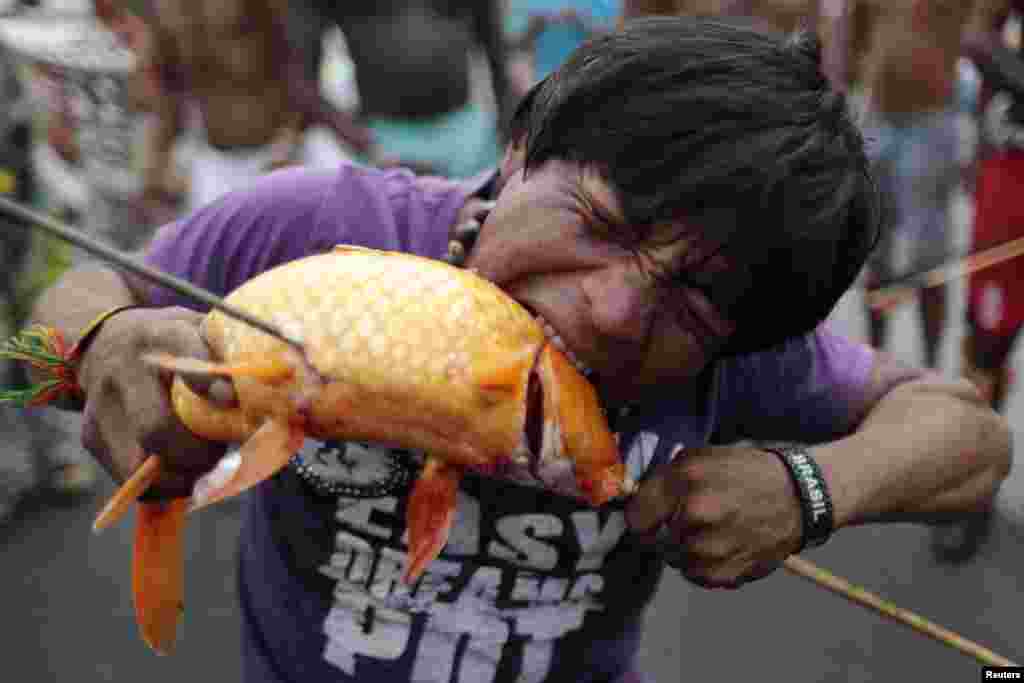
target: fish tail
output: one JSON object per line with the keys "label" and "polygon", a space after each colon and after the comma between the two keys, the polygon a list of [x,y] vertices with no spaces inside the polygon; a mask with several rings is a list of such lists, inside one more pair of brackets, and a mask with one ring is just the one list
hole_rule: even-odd
{"label": "fish tail", "polygon": [[184,610],[184,574],[183,531],[187,500],[181,497],[173,500],[139,504],[132,562],[132,588],[137,623],[144,641],[158,654],[169,654],[176,643],[180,623]]}
{"label": "fish tail", "polygon": [[425,569],[440,553],[447,541],[454,518],[458,486],[463,474],[462,469],[434,457],[428,457],[422,473],[416,482],[407,503],[407,526],[409,534],[409,554],[407,566],[403,579],[405,583],[412,584],[418,579]]}

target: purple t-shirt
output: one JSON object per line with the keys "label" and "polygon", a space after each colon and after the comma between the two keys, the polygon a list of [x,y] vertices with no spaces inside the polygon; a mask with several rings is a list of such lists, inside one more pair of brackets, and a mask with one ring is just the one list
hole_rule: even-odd
{"label": "purple t-shirt", "polygon": [[[400,582],[405,556],[405,498],[416,472],[415,456],[368,444],[307,442],[290,466],[250,494],[240,552],[240,595],[244,626],[246,682],[255,683],[397,682],[614,681],[635,667],[643,610],[657,587],[663,565],[653,551],[628,535],[621,502],[596,509],[537,489],[470,475],[461,484],[455,523],[447,546],[414,588]],[[343,166],[338,172],[280,171],[160,231],[150,249],[147,262],[223,294],[268,267],[344,243],[441,257],[456,213],[475,185],[418,178],[406,172]],[[866,387],[872,358],[870,350],[822,330],[776,350],[721,362],[669,400],[638,408],[617,421],[622,454],[635,477],[685,447],[748,438],[830,439],[850,431]],[[185,304],[162,289],[152,293],[156,305]]]}

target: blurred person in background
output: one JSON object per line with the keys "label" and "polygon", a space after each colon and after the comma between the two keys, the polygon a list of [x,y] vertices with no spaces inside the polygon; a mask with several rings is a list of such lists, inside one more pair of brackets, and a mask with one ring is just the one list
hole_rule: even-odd
{"label": "blurred person in background", "polygon": [[[362,0],[358,2],[333,2],[312,0],[327,21],[340,27],[354,71],[358,100],[358,118],[372,133],[382,156],[390,163],[399,163],[422,172],[458,178],[470,176],[492,167],[498,161],[503,140],[502,130],[514,104],[509,87],[507,55],[501,31],[501,13],[498,0]],[[491,92],[481,89],[473,71],[479,55],[485,57]]]}
{"label": "blurred person in background", "polygon": [[622,21],[648,16],[680,16],[738,18],[745,17],[761,28],[787,34],[802,31],[819,32],[819,0],[622,0]]}
{"label": "blurred person in background", "polygon": [[[192,211],[272,169],[293,164],[332,167],[355,152],[372,159],[375,155],[370,132],[326,103],[315,84],[309,84],[307,47],[294,45],[289,4],[273,0],[224,0],[212,3],[183,0],[153,0],[146,21],[149,31],[138,74],[142,90],[152,90],[151,111],[154,117],[148,136],[144,181],[144,195],[155,206],[174,204],[185,195],[184,211]],[[335,136],[334,140],[312,135],[325,125]],[[187,146],[175,148],[185,135],[189,136]],[[183,157],[184,178],[175,161]],[[175,152],[185,148],[180,158]]]}
{"label": "blurred person in background", "polygon": [[819,18],[822,13],[822,5],[829,0],[723,0],[720,4],[722,14],[733,16],[749,16],[769,28],[785,33],[801,30],[819,31]]}
{"label": "blurred person in background", "polygon": [[[11,413],[8,404],[0,404],[0,432],[4,437],[0,461],[0,526],[8,524],[25,498],[43,495],[50,500],[73,500],[91,492],[97,480],[95,464],[80,450],[66,415],[50,409],[33,409]],[[0,42],[0,162],[0,195],[28,204],[37,201],[37,188],[32,159],[33,116],[35,107],[17,74],[19,60]],[[34,298],[32,287],[50,285],[50,280],[34,270],[50,271],[45,262],[47,251],[24,226],[12,224],[10,218],[0,215],[0,329],[5,334],[24,325]],[[22,386],[28,381],[23,366],[0,359],[0,387]]]}
{"label": "blurred person in background", "polygon": [[[15,129],[18,142],[13,148],[24,151],[30,165],[17,180],[15,197],[121,246],[139,246],[142,228],[132,205],[134,189],[117,184],[132,176],[132,138],[130,110],[121,99],[130,56],[98,20],[92,0],[14,2],[1,21],[0,38],[15,57],[31,122]],[[75,500],[93,491],[97,481],[97,467],[81,450],[75,435],[80,425],[70,415],[47,409],[30,409],[11,431],[13,443],[19,443],[20,433],[28,434],[25,459],[13,454],[10,459],[28,462],[31,477],[12,500],[43,494],[50,500]],[[36,296],[80,256],[62,242],[12,226],[5,232],[4,276],[9,318],[16,325],[23,323]],[[24,368],[18,365],[12,372],[23,373]]]}
{"label": "blurred person in background", "polygon": [[[33,160],[39,182],[38,200],[48,211],[120,247],[134,249],[144,242],[153,227],[146,225],[138,206],[141,195],[141,117],[131,91],[131,80],[143,27],[139,18],[121,10],[110,0],[88,0],[77,4],[59,3],[25,10],[7,17],[3,23],[3,34],[21,56],[37,112]],[[47,246],[57,252],[67,251],[66,245]],[[77,255],[68,251],[68,259]]]}
{"label": "blurred person in background", "polygon": [[[648,16],[669,16],[686,14],[692,16],[713,16],[717,14],[718,6],[722,3],[718,0],[707,0],[703,3],[684,0],[621,0],[622,7],[621,16],[623,21]],[[700,5],[707,9],[703,11],[694,5]]]}
{"label": "blurred person in background", "polygon": [[510,64],[514,91],[519,98],[531,87],[561,65],[584,40],[614,29],[625,5],[621,0],[508,0],[504,23],[504,32],[511,51]]}
{"label": "blurred person in background", "polygon": [[[980,74],[982,86],[977,108],[979,139],[973,170],[974,205],[971,252],[979,251],[1024,237],[1024,63],[1020,44],[1008,40],[1004,31],[1024,18],[1024,3],[1020,0],[977,0],[964,36],[964,53]],[[1002,412],[1011,383],[1011,358],[1024,321],[1024,258],[1017,257],[969,274],[967,283],[966,332],[961,349],[961,372],[978,386],[993,408]],[[938,560],[961,563],[974,557],[990,534],[994,509],[990,508],[962,522],[933,531],[933,549]]]}
{"label": "blurred person in background", "polygon": [[[0,195],[22,201],[31,201],[30,124],[29,108],[18,80],[13,56],[0,44],[0,99],[5,104],[0,109]],[[0,525],[6,523],[14,513],[18,503],[37,481],[30,436],[23,423],[24,418],[7,403],[0,406],[0,428],[6,440],[0,459]],[[0,333],[8,335],[20,326],[19,314],[18,278],[26,259],[30,243],[30,232],[9,224],[9,219],[3,216],[0,220]],[[0,360],[0,386],[14,386],[16,368],[12,362]]]}
{"label": "blurred person in background", "polygon": [[[885,199],[886,230],[866,269],[865,285],[869,290],[935,267],[947,260],[952,246],[952,201],[961,179],[960,130],[957,119],[956,89],[961,36],[972,3],[959,0],[850,0],[853,77],[861,89],[865,134],[876,175]],[[936,369],[947,320],[946,286],[922,289],[918,297],[925,365]],[[868,306],[870,342],[878,348],[886,347],[889,313]]]}
{"label": "blurred person in background", "polygon": [[687,16],[700,17],[733,16],[743,14],[748,10],[747,3],[734,0],[622,0],[622,17],[623,21],[649,16]]}
{"label": "blurred person in background", "polygon": [[583,41],[619,27],[626,21],[653,16],[729,17],[749,16],[762,19],[766,27],[788,33],[802,27],[807,8],[816,4],[810,0],[762,2],[754,0],[508,0],[505,31],[512,55],[510,61],[514,92],[520,96],[560,65]]}
{"label": "blurred person in background", "polygon": [[644,17],[681,15],[710,17],[720,14],[722,0],[508,0],[505,19],[505,34],[512,53],[510,61],[514,90],[519,96],[560,66],[583,41],[615,29],[625,21]]}
{"label": "blurred person in background", "polygon": [[148,241],[157,225],[172,217],[171,212],[153,213],[147,210],[144,193],[144,132],[146,120],[145,109],[157,92],[153,85],[140,91],[137,76],[141,56],[147,48],[148,30],[141,17],[128,9],[124,0],[91,0],[97,27],[103,28],[107,41],[108,59],[105,68],[71,73],[69,79],[74,98],[75,123],[80,146],[82,174],[89,190],[90,200],[82,222],[86,230],[123,250],[136,251]]}

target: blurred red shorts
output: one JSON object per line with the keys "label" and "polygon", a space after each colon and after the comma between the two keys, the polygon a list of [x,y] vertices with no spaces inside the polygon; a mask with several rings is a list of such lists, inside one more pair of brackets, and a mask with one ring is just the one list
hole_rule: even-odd
{"label": "blurred red shorts", "polygon": [[[1024,236],[1024,150],[999,151],[979,163],[975,195],[975,210],[971,251],[977,252]],[[968,281],[968,313],[973,322],[983,330],[995,336],[1013,336],[1024,323],[1024,256],[1019,256],[978,271],[970,275]]]}

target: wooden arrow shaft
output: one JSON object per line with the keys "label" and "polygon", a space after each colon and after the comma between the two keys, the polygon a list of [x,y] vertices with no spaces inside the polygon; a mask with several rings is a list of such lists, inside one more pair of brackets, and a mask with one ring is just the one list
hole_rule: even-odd
{"label": "wooden arrow shaft", "polygon": [[223,298],[180,278],[152,267],[115,248],[100,241],[83,232],[6,197],[0,196],[0,214],[13,218],[13,225],[41,231],[80,248],[88,253],[132,274],[171,290],[188,299],[218,310],[228,316],[245,323],[288,344],[300,352],[304,352],[302,342],[287,334],[276,326],[234,306],[227,304]]}
{"label": "wooden arrow shaft", "polygon": [[887,312],[915,296],[918,290],[939,286],[953,280],[995,265],[1019,256],[1024,255],[1024,236],[981,251],[954,262],[937,267],[924,273],[911,284],[896,284],[866,292],[867,305],[874,310],[881,312]]}
{"label": "wooden arrow shaft", "polygon": [[896,606],[865,589],[855,585],[798,556],[792,556],[784,562],[784,567],[789,571],[847,599],[895,620],[920,633],[927,635],[968,655],[989,666],[1018,666],[1014,662],[973,641],[967,639],[912,612]]}

